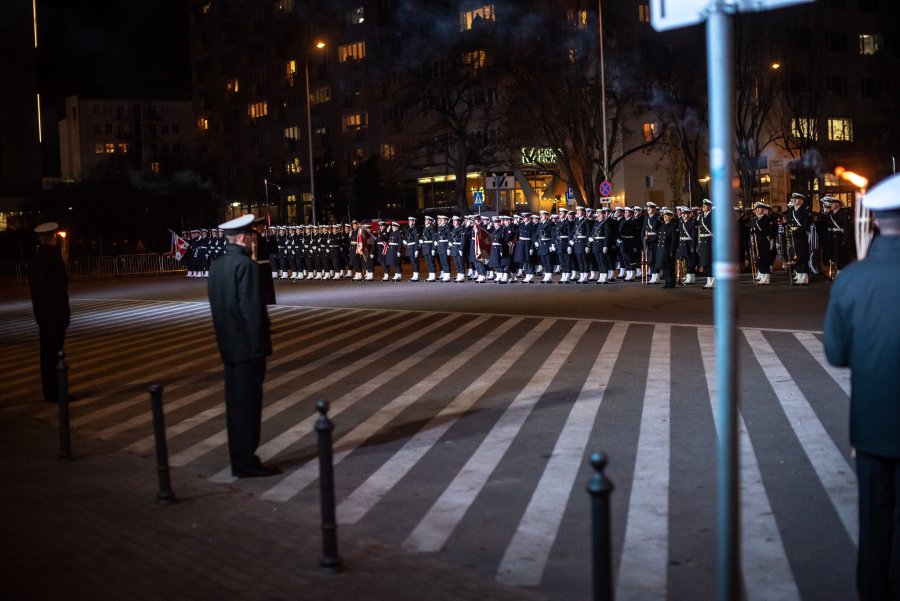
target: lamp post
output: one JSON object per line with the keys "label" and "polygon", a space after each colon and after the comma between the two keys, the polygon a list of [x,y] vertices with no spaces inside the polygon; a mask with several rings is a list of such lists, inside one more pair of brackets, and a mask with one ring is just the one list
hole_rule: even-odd
{"label": "lamp post", "polygon": [[[306,92],[307,108],[308,148],[309,155],[311,216],[313,225],[317,225],[314,174],[313,135],[311,120],[311,105],[309,75],[309,49],[307,49],[304,62]],[[315,48],[319,50],[325,48],[326,44],[322,40],[315,43]]]}

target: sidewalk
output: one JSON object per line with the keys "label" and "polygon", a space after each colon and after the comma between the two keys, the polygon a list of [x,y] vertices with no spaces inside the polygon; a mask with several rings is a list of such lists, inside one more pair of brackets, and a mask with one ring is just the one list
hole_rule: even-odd
{"label": "sidewalk", "polygon": [[4,546],[0,575],[0,598],[8,600],[167,599],[190,600],[291,600],[490,601],[547,599],[537,592],[503,586],[424,555],[412,555],[369,541],[349,540],[339,532],[340,550],[346,570],[339,574],[323,574],[317,568],[322,545],[317,514],[302,521],[235,487],[210,483],[175,469],[171,475],[179,504],[161,507],[155,503],[157,481],[154,461],[108,448],[96,441],[74,435],[72,445],[76,460],[68,465],[57,460],[58,438],[56,427],[3,409],[0,413],[0,475],[5,493],[0,498],[0,540]]}

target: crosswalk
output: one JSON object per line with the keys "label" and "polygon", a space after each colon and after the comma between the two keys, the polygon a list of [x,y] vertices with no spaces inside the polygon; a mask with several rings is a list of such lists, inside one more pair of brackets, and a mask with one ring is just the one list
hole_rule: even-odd
{"label": "crosswalk", "polygon": [[[78,299],[66,343],[71,388],[80,400],[71,407],[73,429],[132,453],[153,453],[147,384],[163,383],[171,465],[217,482],[239,485],[268,502],[300,510],[316,504],[315,399],[328,398],[334,423],[339,524],[415,553],[431,553],[512,585],[542,588],[555,598],[585,598],[590,590],[589,498],[583,488],[592,474],[586,458],[600,448],[610,456],[617,599],[696,599],[714,591],[715,504],[716,381],[712,327],[521,316],[353,309],[271,307],[274,352],[268,363],[260,457],[285,469],[281,477],[235,483],[227,463],[221,371],[206,303]],[[845,436],[850,374],[826,364],[819,333],[745,329],[739,337],[742,566],[747,600],[792,600],[850,596],[857,530],[855,477]],[[0,321],[0,407],[53,421],[56,409],[40,402],[36,332],[27,303],[6,303]]]}

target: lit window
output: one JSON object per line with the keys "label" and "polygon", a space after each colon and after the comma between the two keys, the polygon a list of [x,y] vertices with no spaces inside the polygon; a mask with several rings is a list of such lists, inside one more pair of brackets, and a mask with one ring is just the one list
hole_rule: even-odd
{"label": "lit window", "polygon": [[299,140],[300,134],[299,127],[295,126],[293,127],[289,127],[284,129],[284,139]]}
{"label": "lit window", "polygon": [[475,50],[464,55],[464,63],[471,66],[473,74],[477,75],[478,71],[484,67],[486,63],[486,54],[484,50]]}
{"label": "lit window", "polygon": [[366,50],[364,41],[361,41],[353,43],[339,46],[338,51],[339,62],[344,63],[349,61],[360,60],[365,57]]}
{"label": "lit window", "polygon": [[294,175],[300,173],[302,169],[301,162],[299,157],[293,157],[292,159],[284,163],[284,170],[285,174],[290,175]]}
{"label": "lit window", "polygon": [[207,131],[209,127],[209,125],[208,118],[202,116],[198,118],[198,122],[197,125],[199,130],[203,131]]}
{"label": "lit window", "polygon": [[461,31],[471,30],[474,27],[485,21],[495,21],[495,12],[493,3],[474,9],[460,13],[460,19]]}
{"label": "lit window", "polygon": [[263,102],[249,103],[247,109],[247,113],[250,118],[255,120],[268,114],[267,103],[266,101],[262,101]]}
{"label": "lit window", "polygon": [[310,102],[314,105],[323,103],[331,101],[331,91],[330,86],[322,86],[314,89],[310,92]]}
{"label": "lit window", "polygon": [[289,86],[293,86],[297,72],[295,60],[290,60],[285,62],[285,73],[286,81]]}
{"label": "lit window", "polygon": [[367,113],[355,113],[357,114],[345,115],[342,120],[343,130],[345,132],[357,130],[367,126]]}
{"label": "lit window", "polygon": [[834,118],[832,119],[828,119],[828,140],[833,141],[842,141],[853,142],[852,120],[844,118]]}
{"label": "lit window", "polygon": [[115,151],[115,144],[111,143],[107,143],[106,145],[105,143],[105,153],[109,154],[113,154]]}
{"label": "lit window", "polygon": [[639,13],[639,22],[644,23],[651,23],[651,17],[650,8],[649,4],[644,4],[642,3],[638,5]]}
{"label": "lit window", "polygon": [[237,78],[233,78],[226,81],[226,89],[228,92],[233,94],[239,92],[239,82]]}
{"label": "lit window", "polygon": [[816,120],[808,118],[793,118],[791,124],[791,128],[792,136],[796,138],[813,140],[817,140]]}
{"label": "lit window", "polygon": [[656,136],[657,130],[657,125],[654,123],[643,123],[643,136],[644,140],[648,142],[653,140]]}
{"label": "lit window", "polygon": [[328,136],[328,129],[326,123],[317,123],[314,127],[314,133],[319,136]]}
{"label": "lit window", "polygon": [[127,153],[128,149],[128,148],[127,144],[123,143],[119,143],[117,146],[117,151],[121,153]]}
{"label": "lit window", "polygon": [[95,145],[95,151],[94,149],[95,154],[104,154],[105,152],[105,145],[102,143],[98,143],[96,144]]}
{"label": "lit window", "polygon": [[588,12],[584,10],[567,9],[567,20],[570,25],[579,29],[584,29],[587,27],[588,17]]}
{"label": "lit window", "polygon": [[160,172],[160,163],[156,161],[154,161],[150,163],[151,173],[155,174],[159,174]]}
{"label": "lit window", "polygon": [[365,19],[365,14],[363,6],[358,6],[351,9],[348,13],[348,25],[355,25],[362,24]]}
{"label": "lit window", "polygon": [[295,0],[276,0],[275,7],[276,13],[293,13],[295,6]]}
{"label": "lit window", "polygon": [[879,52],[882,46],[882,39],[880,35],[873,35],[861,34],[859,37],[859,53],[862,55],[874,55]]}
{"label": "lit window", "polygon": [[395,147],[391,144],[381,144],[381,155],[383,159],[388,160],[394,159],[396,155]]}

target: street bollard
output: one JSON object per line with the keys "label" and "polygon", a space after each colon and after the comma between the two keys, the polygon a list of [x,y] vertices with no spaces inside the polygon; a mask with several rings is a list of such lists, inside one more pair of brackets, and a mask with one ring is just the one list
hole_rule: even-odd
{"label": "street bollard", "polygon": [[332,440],[333,423],[327,416],[329,405],[326,400],[321,399],[316,402],[316,407],[321,415],[315,425],[318,441],[320,495],[322,520],[323,554],[320,560],[320,566],[323,571],[333,573],[341,570],[341,559],[338,552],[336,514],[335,509],[334,476]]}
{"label": "street bollard", "polygon": [[591,455],[590,462],[596,472],[588,484],[587,489],[592,499],[593,571],[594,595],[594,601],[613,601],[610,511],[609,497],[614,487],[611,481],[604,475],[603,471],[607,463],[607,457],[599,451]]}
{"label": "street bollard", "polygon": [[159,488],[159,492],[157,496],[157,503],[161,505],[169,505],[178,501],[172,489],[171,485],[168,461],[167,442],[165,431],[165,426],[162,399],[163,386],[154,383],[148,389],[151,400],[154,430]]}
{"label": "street bollard", "polygon": [[70,432],[69,407],[68,380],[68,365],[65,359],[64,351],[60,350],[58,353],[58,361],[56,367],[57,373],[59,424],[59,438],[60,446],[58,456],[59,461],[70,462],[74,459],[71,449]]}

